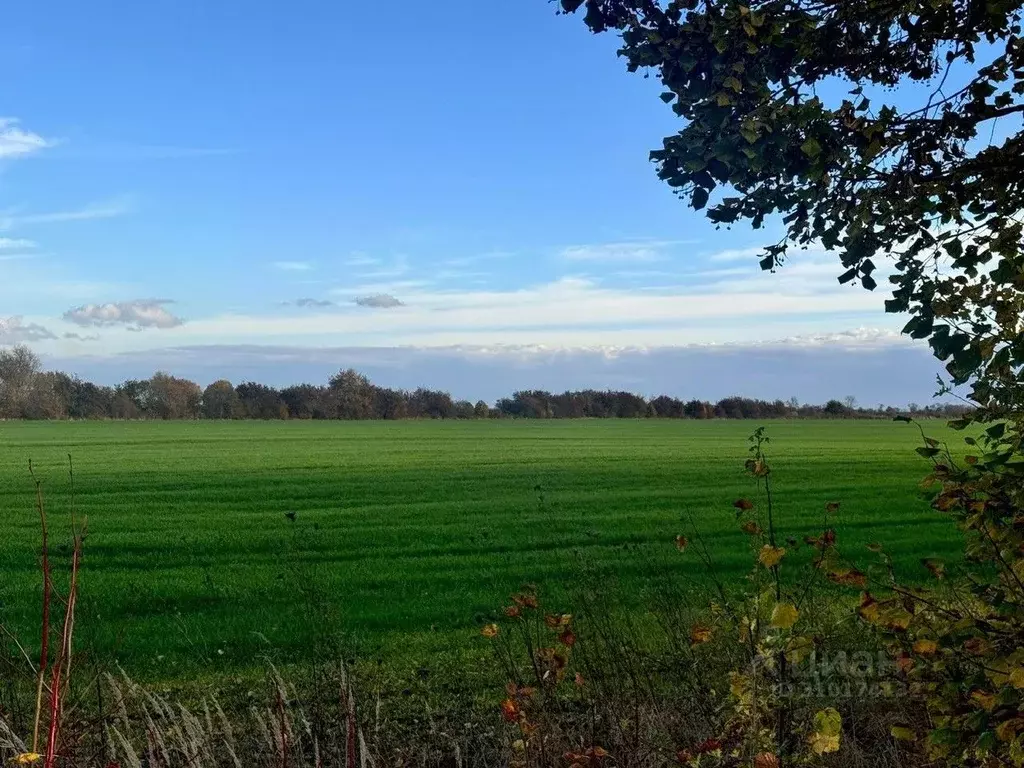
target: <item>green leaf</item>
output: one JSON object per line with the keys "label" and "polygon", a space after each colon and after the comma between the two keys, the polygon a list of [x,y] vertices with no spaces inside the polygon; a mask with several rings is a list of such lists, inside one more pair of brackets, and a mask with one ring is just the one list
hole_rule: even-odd
{"label": "green leaf", "polygon": [[916,452],[923,457],[928,458],[933,458],[941,453],[941,449],[932,447],[922,447],[924,446],[916,448]]}
{"label": "green leaf", "polygon": [[692,194],[691,205],[696,210],[702,210],[706,205],[709,198],[709,191],[703,187],[696,187]]}
{"label": "green leaf", "polygon": [[1004,422],[1000,422],[989,427],[984,431],[990,438],[998,440],[1004,436],[1006,432],[1006,425]]}
{"label": "green leaf", "polygon": [[812,158],[818,157],[822,153],[822,148],[819,142],[813,137],[806,139],[800,147],[803,153]]}
{"label": "green leaf", "polygon": [[842,721],[840,713],[832,707],[815,713],[813,720],[813,729],[809,741],[811,749],[814,753],[820,755],[838,751],[840,746],[841,725]]}

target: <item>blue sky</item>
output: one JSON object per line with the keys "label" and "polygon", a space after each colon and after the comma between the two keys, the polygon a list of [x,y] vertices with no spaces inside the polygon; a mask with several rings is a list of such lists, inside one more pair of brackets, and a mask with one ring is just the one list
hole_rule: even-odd
{"label": "blue sky", "polygon": [[[389,356],[381,377],[469,390],[483,358],[490,375],[478,387],[494,390],[528,359],[541,360],[547,387],[614,384],[606,361],[642,354],[650,371],[631,388],[650,391],[671,372],[677,388],[814,398],[832,392],[886,400],[885,365],[856,392],[846,391],[841,352],[890,356],[907,348],[896,332],[902,322],[881,312],[884,295],[836,284],[836,263],[827,253],[807,252],[776,275],[760,274],[754,253],[778,232],[717,231],[658,182],[646,153],[678,127],[655,82],[627,74],[611,37],[592,37],[578,19],[559,17],[548,2],[360,3],[178,0],[73,2],[41,0],[8,8],[0,35],[0,64],[5,72],[0,125],[0,343],[28,342],[52,363],[105,380],[175,366],[203,380],[259,374],[279,383],[320,376],[373,354]],[[701,376],[711,356],[755,348],[784,374]],[[928,396],[936,367],[917,351],[921,386],[903,382],[890,400]],[[819,380],[784,376],[790,354],[799,354]],[[668,362],[679,348],[690,350],[686,368]]]}

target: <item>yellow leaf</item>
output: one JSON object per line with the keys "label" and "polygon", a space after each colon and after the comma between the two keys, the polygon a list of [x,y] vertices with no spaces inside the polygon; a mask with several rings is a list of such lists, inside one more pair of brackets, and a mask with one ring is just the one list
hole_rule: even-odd
{"label": "yellow leaf", "polygon": [[802,636],[793,636],[787,646],[785,652],[787,660],[794,664],[798,664],[808,657],[815,647],[813,638]]}
{"label": "yellow leaf", "polygon": [[775,628],[786,629],[790,628],[796,623],[798,616],[798,609],[793,605],[786,603],[777,603],[774,608],[771,617],[771,626]]}
{"label": "yellow leaf", "polygon": [[11,763],[17,765],[31,765],[41,761],[43,757],[41,754],[30,752],[22,753],[9,760]]}
{"label": "yellow leaf", "polygon": [[994,694],[975,689],[970,695],[971,700],[986,711],[992,711],[996,705],[996,698]]}
{"label": "yellow leaf", "polygon": [[499,627],[495,624],[491,623],[482,628],[481,633],[484,637],[491,639],[495,637],[499,634]]}
{"label": "yellow leaf", "polygon": [[1009,683],[1015,688],[1019,689],[1024,688],[1024,667],[1018,666],[1009,673]]}
{"label": "yellow leaf", "polygon": [[938,649],[938,645],[935,641],[926,639],[920,639],[913,644],[913,651],[918,654],[927,656],[935,654]]}
{"label": "yellow leaf", "polygon": [[745,676],[735,671],[730,674],[730,693],[737,699],[742,700],[748,692],[749,688],[749,679]]}
{"label": "yellow leaf", "polygon": [[809,745],[814,753],[820,755],[838,751],[840,746],[841,723],[842,721],[840,713],[833,708],[829,708],[818,712],[814,716],[814,729],[809,740]]}
{"label": "yellow leaf", "polygon": [[770,568],[776,566],[782,559],[786,553],[786,548],[773,547],[769,544],[765,544],[760,550],[758,560],[766,567]]}
{"label": "yellow leaf", "polygon": [[893,725],[890,730],[890,732],[893,738],[900,741],[915,741],[915,733],[911,728],[905,725]]}
{"label": "yellow leaf", "polygon": [[871,623],[877,623],[880,616],[880,605],[869,593],[865,592],[863,596],[861,604],[858,609],[859,615],[865,620]]}
{"label": "yellow leaf", "polygon": [[894,630],[906,630],[913,619],[913,615],[897,605],[883,612],[880,618],[881,622],[887,629]]}
{"label": "yellow leaf", "polygon": [[1024,719],[1020,718],[1012,718],[1001,723],[995,728],[995,732],[998,739],[1005,742],[1012,741],[1018,732],[1024,729]]}

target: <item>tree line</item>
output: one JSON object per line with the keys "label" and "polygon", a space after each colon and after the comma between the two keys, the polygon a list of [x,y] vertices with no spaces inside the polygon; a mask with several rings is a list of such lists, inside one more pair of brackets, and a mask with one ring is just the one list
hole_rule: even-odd
{"label": "tree line", "polygon": [[966,412],[963,406],[945,405],[861,408],[852,397],[819,405],[800,404],[795,398],[788,401],[729,397],[713,402],[696,399],[685,400],[664,395],[648,398],[631,392],[590,390],[555,393],[539,390],[518,391],[491,406],[483,401],[454,400],[448,392],[421,388],[410,391],[380,387],[353,369],[343,370],[331,377],[326,385],[298,384],[279,389],[250,380],[236,385],[221,379],[204,388],[194,382],[159,371],[148,379],[130,379],[115,386],[98,385],[61,371],[44,371],[39,358],[25,345],[0,351],[0,419],[243,419],[282,420],[286,419],[349,420],[530,418],[535,419],[593,418],[753,419],[760,418],[879,418],[908,413],[920,417],[955,417]]}

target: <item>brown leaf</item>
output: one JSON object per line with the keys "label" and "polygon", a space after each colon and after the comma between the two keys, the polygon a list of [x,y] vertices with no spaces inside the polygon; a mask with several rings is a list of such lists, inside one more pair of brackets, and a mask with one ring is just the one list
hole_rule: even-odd
{"label": "brown leaf", "polygon": [[741,530],[745,533],[753,536],[760,535],[762,531],[761,527],[756,521],[748,520],[741,525]]}
{"label": "brown leaf", "polygon": [[691,628],[690,637],[691,646],[699,645],[709,642],[714,631],[708,626],[701,624],[696,624]]}
{"label": "brown leaf", "polygon": [[508,722],[515,722],[519,719],[520,711],[519,705],[514,701],[510,699],[505,699],[501,704],[501,713],[503,718]]}

